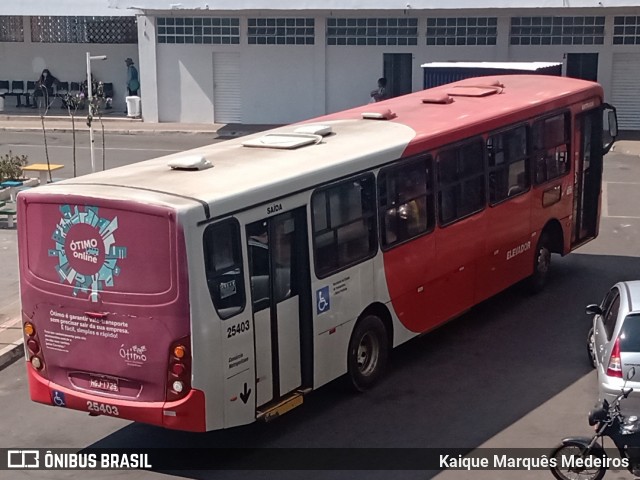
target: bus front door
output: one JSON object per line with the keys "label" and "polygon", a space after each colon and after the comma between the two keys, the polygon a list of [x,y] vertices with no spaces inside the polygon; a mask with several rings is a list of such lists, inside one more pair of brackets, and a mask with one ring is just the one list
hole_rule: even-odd
{"label": "bus front door", "polygon": [[289,393],[312,384],[312,339],[311,306],[306,214],[306,208],[300,208],[249,224],[246,228],[247,247],[250,273],[256,356],[256,395],[257,407],[281,399]]}
{"label": "bus front door", "polygon": [[600,109],[596,109],[577,116],[577,124],[579,128],[579,152],[578,163],[575,168],[574,187],[573,223],[572,236],[572,246],[580,244],[597,236],[600,192],[601,188],[603,161],[602,142],[601,138],[602,132],[602,114]]}

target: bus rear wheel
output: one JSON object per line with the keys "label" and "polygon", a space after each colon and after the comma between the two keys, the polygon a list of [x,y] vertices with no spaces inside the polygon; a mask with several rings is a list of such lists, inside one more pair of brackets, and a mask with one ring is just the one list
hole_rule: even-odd
{"label": "bus rear wheel", "polygon": [[367,315],[356,324],[349,343],[348,358],[348,377],[350,386],[356,391],[363,392],[372,387],[381,377],[387,362],[389,351],[386,329],[381,319],[373,315]]}
{"label": "bus rear wheel", "polygon": [[545,232],[543,232],[537,244],[535,253],[534,254],[534,270],[532,274],[529,278],[529,288],[534,294],[542,291],[546,285],[548,274],[551,264],[551,252],[549,235]]}

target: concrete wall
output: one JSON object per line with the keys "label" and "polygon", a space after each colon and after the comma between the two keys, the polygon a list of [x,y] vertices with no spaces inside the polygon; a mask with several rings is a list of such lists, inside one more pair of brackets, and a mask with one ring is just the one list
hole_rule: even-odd
{"label": "concrete wall", "polygon": [[[417,10],[443,8],[443,3],[430,0],[280,0],[276,2],[269,0],[198,0],[108,0],[109,5],[115,8],[123,10],[134,8],[148,10],[171,10],[177,12],[187,10],[214,11],[271,10],[276,10],[292,12],[307,10],[332,10],[336,11],[361,9],[372,10],[399,10],[406,9]],[[555,8],[560,9],[568,7],[577,8],[600,7],[604,4],[599,0],[528,0],[494,0],[489,4],[482,0],[449,0],[446,4],[446,8],[457,9],[472,9],[487,8],[490,4],[492,8]],[[605,0],[606,7],[637,7],[637,0]]]}
{"label": "concrete wall", "polygon": [[81,82],[86,79],[86,52],[88,51],[93,55],[107,55],[107,61],[93,61],[91,65],[92,72],[97,81],[110,82],[114,84],[114,108],[125,109],[126,84],[126,66],[124,62],[125,58],[131,57],[137,65],[138,47],[134,44],[72,44],[50,43],[32,43],[28,17],[24,19],[25,33],[25,42],[0,42],[0,80],[21,80],[25,81],[38,79],[43,69],[47,67],[60,81]]}
{"label": "concrete wall", "polygon": [[[608,100],[611,96],[613,56],[616,52],[638,52],[639,45],[612,45],[613,17],[617,15],[636,15],[639,8],[513,8],[516,4],[528,5],[524,2],[511,2],[509,9],[484,9],[418,10],[404,6],[393,11],[359,10],[344,12],[295,10],[291,12],[265,11],[205,12],[201,6],[199,10],[185,11],[184,7],[138,16],[138,45],[31,44],[28,17],[25,17],[25,43],[0,43],[0,79],[35,79],[46,66],[61,80],[80,81],[85,77],[85,53],[89,48],[93,55],[106,54],[109,60],[91,64],[98,80],[115,83],[115,107],[124,109],[126,70],[123,59],[131,56],[139,67],[141,78],[142,113],[145,121],[213,123],[214,116],[213,52],[238,52],[240,60],[240,77],[241,115],[243,123],[280,123],[293,122],[366,103],[377,79],[383,74],[383,54],[388,53],[408,53],[412,55],[412,87],[415,92],[423,87],[422,63],[438,61],[538,61],[563,62],[567,53],[599,53],[598,79],[603,86]],[[509,43],[510,21],[511,16],[541,16],[545,15],[580,16],[606,16],[604,45],[514,46]],[[409,16],[418,18],[418,46],[328,46],[325,38],[326,20],[332,15],[342,17],[373,18],[380,16],[400,17]],[[160,45],[156,43],[156,16],[232,16],[240,19],[240,43],[236,45]],[[424,39],[427,17],[472,17],[493,16],[498,18],[497,46],[427,46]],[[263,16],[315,17],[315,44],[299,46],[248,45],[246,19]],[[119,9],[127,3],[117,0]]]}
{"label": "concrete wall", "polygon": [[[157,72],[158,104],[159,122],[180,122],[213,123],[213,93],[212,60],[211,50],[205,46],[188,45],[159,45],[157,56]],[[146,100],[146,93],[143,97],[143,113]]]}
{"label": "concrete wall", "polygon": [[[240,52],[242,118],[251,123],[286,123],[323,114],[325,110],[325,48],[323,40],[321,45],[305,46],[238,45],[223,46],[201,45],[157,45],[158,120],[162,122],[193,122],[212,123],[214,118],[213,52]],[[145,88],[146,69],[142,76],[143,113],[146,121],[151,120],[145,105],[153,101]],[[141,49],[150,50],[151,38],[140,41]],[[246,18],[241,21],[246,25]]]}
{"label": "concrete wall", "polygon": [[[613,46],[611,39],[613,28],[613,15],[633,14],[633,9],[622,10],[607,14],[600,8],[590,9],[554,11],[526,10],[480,10],[424,12],[411,10],[410,15],[418,17],[419,45],[412,46],[327,46],[324,38],[326,14],[315,15],[316,43],[311,46],[278,46],[248,45],[246,38],[247,18],[253,15],[239,15],[241,36],[240,44],[227,46],[179,45],[154,45],[155,35],[140,40],[140,52],[157,49],[159,121],[192,122],[213,122],[213,107],[212,52],[238,52],[240,56],[242,111],[242,121],[246,123],[280,123],[293,122],[367,103],[370,99],[369,92],[376,87],[376,81],[383,73],[383,54],[388,53],[410,53],[413,59],[412,70],[412,87],[415,92],[423,87],[422,63],[437,61],[537,61],[564,62],[566,53],[599,53],[598,79],[605,89],[606,95],[610,96],[613,51],[637,51],[638,46]],[[605,15],[607,21],[604,45],[514,46],[509,44],[510,17],[514,15],[520,16],[561,15]],[[497,46],[455,46],[437,47],[424,45],[426,18],[436,16],[498,16]],[[365,17],[376,17],[376,11],[358,11],[350,16]],[[145,87],[145,77],[154,75],[143,71],[143,91]],[[155,121],[149,115],[145,113],[145,121]],[[395,16],[402,16],[408,12],[396,12]]]}

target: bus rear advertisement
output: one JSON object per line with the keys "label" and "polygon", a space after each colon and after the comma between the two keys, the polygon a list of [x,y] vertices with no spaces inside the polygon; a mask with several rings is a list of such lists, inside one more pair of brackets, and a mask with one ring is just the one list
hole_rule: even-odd
{"label": "bus rear advertisement", "polygon": [[40,403],[188,431],[207,431],[273,419],[302,404],[306,394],[341,376],[357,391],[367,390],[380,379],[391,349],[440,325],[523,279],[534,292],[543,289],[554,253],[564,255],[598,236],[603,160],[617,133],[615,109],[605,104],[599,84],[575,79],[534,75],[505,75],[470,79],[201,148],[31,189],[18,194],[18,230],[22,322],[31,399]]}

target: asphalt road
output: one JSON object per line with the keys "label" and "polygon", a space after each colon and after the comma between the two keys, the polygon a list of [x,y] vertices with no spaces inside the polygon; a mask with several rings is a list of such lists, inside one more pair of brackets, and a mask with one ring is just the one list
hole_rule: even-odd
{"label": "asphalt road", "polygon": [[[213,135],[173,134],[125,135],[106,132],[104,136],[104,165],[108,169],[217,142]],[[43,134],[34,132],[3,132],[0,138],[0,152],[12,151],[16,155],[27,155],[30,163],[46,163],[46,157]],[[61,178],[73,178],[73,141],[71,133],[47,133],[47,147],[50,163],[65,165],[64,169],[55,172],[53,176]],[[87,132],[76,132],[76,174],[81,175],[91,173],[91,162],[89,136]],[[94,129],[94,156],[97,170],[102,170],[103,160],[103,138],[98,124]]]}
{"label": "asphalt road", "polygon": [[[82,413],[30,403],[22,361],[0,372],[0,400],[1,424],[0,447],[83,448],[87,447],[248,448],[334,447],[347,449],[361,447],[410,448],[538,447],[549,450],[565,436],[590,434],[585,415],[596,400],[595,375],[588,363],[585,340],[590,323],[583,306],[600,301],[607,289],[616,281],[640,277],[640,246],[637,240],[640,220],[640,168],[637,157],[611,153],[605,161],[605,201],[600,238],[565,258],[555,257],[548,289],[533,297],[517,285],[435,331],[394,350],[385,381],[364,396],[346,393],[336,381],[307,396],[304,405],[270,424],[259,423],[226,431],[193,434],[175,432],[105,417],[90,417]],[[477,472],[443,471],[224,471],[143,472],[90,472],[92,479],[143,479],[173,477],[199,479],[429,479],[551,479],[548,472],[495,471]],[[137,136],[138,142],[126,143],[133,139],[113,139],[120,161],[144,159],[144,152],[170,146],[163,141],[188,142],[195,138],[158,139]],[[78,477],[80,471],[0,472],[0,478],[33,478],[64,479]],[[632,479],[628,473],[610,471],[605,479]],[[247,449],[246,460],[251,462],[251,451]]]}

